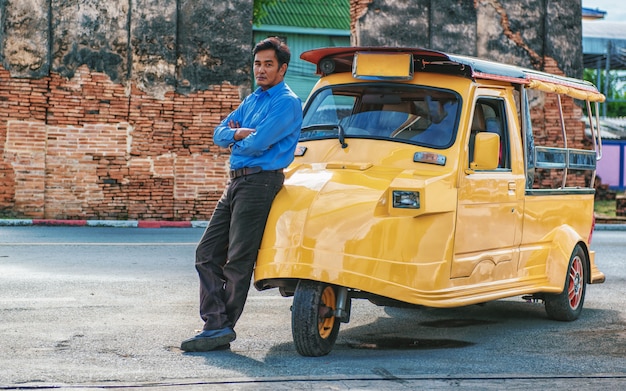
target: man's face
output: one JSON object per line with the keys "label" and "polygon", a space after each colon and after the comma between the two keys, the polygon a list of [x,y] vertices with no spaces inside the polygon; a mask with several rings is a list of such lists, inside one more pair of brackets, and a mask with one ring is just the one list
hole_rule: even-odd
{"label": "man's face", "polygon": [[265,49],[257,52],[254,58],[254,74],[257,85],[264,90],[268,89],[283,81],[284,75],[286,71],[287,65],[286,63],[279,67],[275,51],[272,49]]}

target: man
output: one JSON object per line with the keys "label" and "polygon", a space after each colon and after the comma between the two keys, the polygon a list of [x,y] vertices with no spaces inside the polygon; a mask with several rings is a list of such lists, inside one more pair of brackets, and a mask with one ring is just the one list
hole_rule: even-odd
{"label": "man", "polygon": [[290,49],[276,37],[260,41],[254,48],[254,75],[258,88],[244,100],[240,106],[226,117],[214,132],[214,141],[217,145],[231,148],[230,167],[230,180],[196,249],[196,267],[200,282],[200,316],[205,323],[201,333],[182,342],[181,349],[185,351],[208,351],[227,347],[236,337],[234,327],[242,312],[250,286],[253,271],[270,207],[284,180],[283,169],[292,162],[302,123],[301,101],[283,81],[290,58]]}

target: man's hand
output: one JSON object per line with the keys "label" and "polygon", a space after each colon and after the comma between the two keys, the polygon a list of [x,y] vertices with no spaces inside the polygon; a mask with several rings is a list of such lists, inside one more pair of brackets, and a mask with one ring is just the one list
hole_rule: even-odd
{"label": "man's hand", "polygon": [[232,119],[229,123],[229,127],[233,129],[235,129],[234,140],[237,141],[241,140],[245,138],[255,131],[255,129],[249,128],[241,128],[239,127],[239,123],[236,121],[232,121]]}
{"label": "man's hand", "polygon": [[237,128],[235,134],[234,133],[234,138],[237,142],[238,141],[245,138],[255,131],[255,129],[245,128]]}

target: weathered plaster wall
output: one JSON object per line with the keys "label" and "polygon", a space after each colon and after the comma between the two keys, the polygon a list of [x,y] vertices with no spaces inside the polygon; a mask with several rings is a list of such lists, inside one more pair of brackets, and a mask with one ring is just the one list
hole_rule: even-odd
{"label": "weathered plaster wall", "polygon": [[208,219],[225,184],[228,153],[212,144],[212,128],[229,112],[237,107],[242,96],[249,91],[252,38],[252,0],[219,1],[171,0],[0,0],[0,193],[0,216],[39,218],[108,219]]}
{"label": "weathered plaster wall", "polygon": [[543,70],[545,57],[554,59],[563,73],[569,76],[578,77],[582,76],[582,43],[581,24],[582,12],[580,0],[478,0],[470,1],[448,0],[352,0],[353,6],[358,17],[355,21],[353,43],[357,45],[392,45],[425,47],[446,52],[474,56]]}

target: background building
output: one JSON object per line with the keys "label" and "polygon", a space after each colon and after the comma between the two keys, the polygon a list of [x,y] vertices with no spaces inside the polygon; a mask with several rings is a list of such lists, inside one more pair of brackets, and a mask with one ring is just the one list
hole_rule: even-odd
{"label": "background building", "polygon": [[[593,70],[595,78],[594,82],[607,97],[607,101],[601,105],[603,148],[603,155],[597,166],[597,174],[602,184],[616,191],[625,191],[626,184],[626,92],[617,97],[612,95],[616,92],[623,91],[626,83],[626,22],[605,21],[606,11],[595,9],[583,8],[583,60],[585,68]],[[623,106],[624,110],[607,110],[610,104]],[[608,116],[615,112],[618,116]]]}
{"label": "background building", "polygon": [[318,78],[315,74],[316,66],[300,59],[299,54],[305,51],[321,47],[350,46],[350,5],[349,0],[329,0],[322,2],[318,0],[290,0],[288,1],[278,1],[270,6],[265,7],[267,14],[253,25],[254,42],[257,42],[269,36],[278,36],[287,42],[293,54],[289,69],[285,79],[287,83],[304,102]]}

